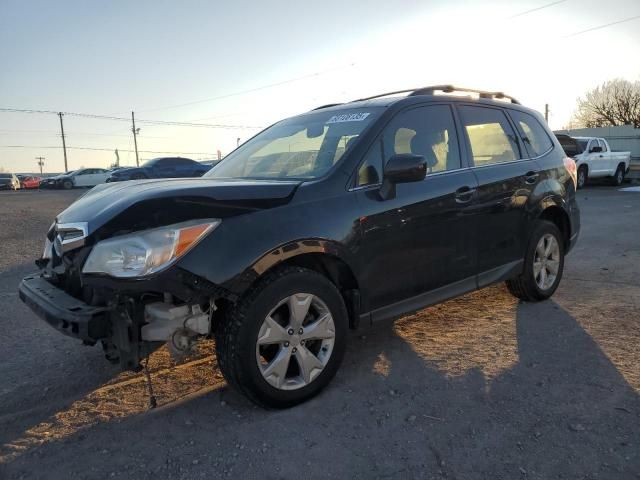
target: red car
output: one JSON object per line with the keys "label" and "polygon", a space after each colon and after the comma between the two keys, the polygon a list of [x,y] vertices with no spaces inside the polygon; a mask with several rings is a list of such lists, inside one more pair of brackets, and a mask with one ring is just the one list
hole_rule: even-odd
{"label": "red car", "polygon": [[27,176],[22,178],[21,178],[20,182],[21,184],[21,188],[28,189],[35,189],[39,188],[41,179],[40,177],[31,176]]}

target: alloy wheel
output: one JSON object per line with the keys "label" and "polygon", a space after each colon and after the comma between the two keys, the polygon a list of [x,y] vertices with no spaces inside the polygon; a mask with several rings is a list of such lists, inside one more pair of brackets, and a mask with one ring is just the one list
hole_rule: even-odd
{"label": "alloy wheel", "polygon": [[317,296],[306,293],[296,293],[280,301],[265,318],[260,328],[256,342],[256,360],[263,378],[272,386],[281,390],[293,390],[301,388],[313,382],[324,369],[331,357],[335,340],[335,326],[332,314],[326,304]]}
{"label": "alloy wheel", "polygon": [[554,235],[547,233],[541,237],[536,247],[533,264],[533,273],[536,284],[542,290],[547,290],[552,287],[557,277],[560,265],[560,248],[557,240]]}

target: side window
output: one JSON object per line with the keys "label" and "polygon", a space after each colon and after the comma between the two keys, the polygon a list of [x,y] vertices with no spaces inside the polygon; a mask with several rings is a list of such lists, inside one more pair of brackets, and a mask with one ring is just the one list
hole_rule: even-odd
{"label": "side window", "polygon": [[598,142],[601,148],[602,148],[602,152],[606,152],[608,151],[606,143],[601,139],[599,139]]}
{"label": "side window", "polygon": [[459,110],[464,127],[468,137],[472,152],[474,165],[479,166],[513,161],[521,158],[517,138],[503,111],[499,109],[473,106],[460,106]]}
{"label": "side window", "polygon": [[424,156],[427,163],[427,174],[457,169],[461,168],[461,161],[453,116],[450,105],[430,105],[410,109],[396,115],[382,133],[382,138],[378,140],[368,153],[358,172],[358,186],[382,182],[383,163],[387,162],[392,155],[397,154],[410,153]]}
{"label": "side window", "polygon": [[597,139],[592,139],[589,144],[588,151],[588,152],[592,152],[592,149],[599,146]]}
{"label": "side window", "polygon": [[532,157],[540,156],[552,149],[553,144],[544,128],[534,116],[526,113],[514,110],[509,110],[509,113],[516,124],[520,129],[523,135],[523,139],[527,149]]}

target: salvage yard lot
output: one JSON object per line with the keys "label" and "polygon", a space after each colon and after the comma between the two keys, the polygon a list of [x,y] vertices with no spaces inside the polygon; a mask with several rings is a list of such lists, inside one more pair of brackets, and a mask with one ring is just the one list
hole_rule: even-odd
{"label": "salvage yard lot", "polygon": [[518,303],[501,284],[427,309],[393,324],[352,334],[342,370],[322,395],[303,405],[286,411],[266,411],[255,407],[227,387],[217,367],[210,342],[201,344],[199,354],[175,368],[164,348],[152,356],[150,366],[160,408],[148,414],[144,378],[141,374],[121,373],[103,359],[100,347],[87,348],[48,327],[21,304],[16,293],[20,278],[34,270],[33,259],[41,253],[45,233],[55,215],[83,192],[75,191],[2,192],[0,200],[0,380],[0,479],[25,478],[295,478],[440,478],[461,479],[640,478],[640,192],[621,192],[609,186],[594,186],[578,192],[583,228],[577,247],[567,258],[564,279],[552,300],[537,304]]}

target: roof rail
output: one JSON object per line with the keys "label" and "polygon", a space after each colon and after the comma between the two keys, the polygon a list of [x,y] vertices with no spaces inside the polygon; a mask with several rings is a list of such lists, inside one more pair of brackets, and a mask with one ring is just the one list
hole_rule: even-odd
{"label": "roof rail", "polygon": [[514,98],[501,92],[492,92],[474,89],[456,87],[452,85],[437,85],[418,88],[401,90],[380,94],[360,99],[353,101],[364,101],[401,93],[409,93],[408,96],[429,95],[434,95],[436,91],[440,91],[444,93],[463,92],[477,93],[480,98],[493,99],[507,99],[511,101],[511,103],[520,104],[520,102]]}
{"label": "roof rail", "polygon": [[435,86],[430,86],[415,90],[408,96],[427,95],[433,95],[437,91],[441,91],[445,93],[462,92],[477,93],[480,98],[493,99],[507,99],[511,101],[511,103],[520,104],[520,102],[513,97],[502,92],[493,92],[467,88],[462,88],[451,85],[439,85]]}
{"label": "roof rail", "polygon": [[332,104],[328,104],[317,107],[312,109],[311,111],[319,110],[322,109],[331,107],[340,105],[343,103],[330,103]]}

